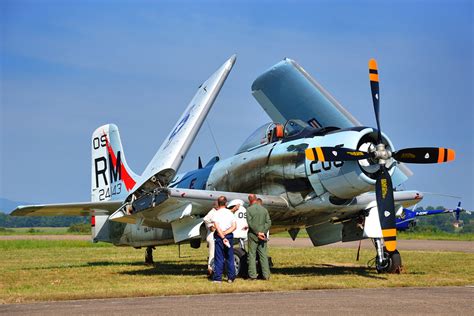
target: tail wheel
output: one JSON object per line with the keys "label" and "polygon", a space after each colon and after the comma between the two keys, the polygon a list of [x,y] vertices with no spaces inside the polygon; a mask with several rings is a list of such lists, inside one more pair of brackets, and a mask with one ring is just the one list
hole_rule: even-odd
{"label": "tail wheel", "polygon": [[[401,271],[402,265],[401,256],[397,249],[393,252],[385,252],[385,255],[387,259],[382,265],[377,264],[376,269],[378,273],[382,273],[399,274]],[[378,257],[377,255],[376,262],[378,262]]]}

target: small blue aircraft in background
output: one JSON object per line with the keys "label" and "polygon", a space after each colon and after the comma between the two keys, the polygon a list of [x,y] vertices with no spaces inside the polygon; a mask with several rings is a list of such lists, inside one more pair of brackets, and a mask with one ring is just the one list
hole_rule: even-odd
{"label": "small blue aircraft in background", "polygon": [[461,206],[461,202],[459,202],[457,208],[455,209],[428,210],[423,210],[415,211],[414,208],[411,210],[404,208],[401,216],[396,219],[396,227],[398,231],[404,231],[416,226],[416,216],[424,216],[440,214],[447,213],[453,213],[455,216],[455,220],[453,223],[454,227],[458,228],[462,227],[463,223],[459,220],[460,214],[463,211],[469,214],[472,214],[472,212],[464,209]]}

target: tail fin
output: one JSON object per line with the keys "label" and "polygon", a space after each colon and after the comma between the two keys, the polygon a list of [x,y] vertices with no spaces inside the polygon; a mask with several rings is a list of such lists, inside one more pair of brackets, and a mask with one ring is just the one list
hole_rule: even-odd
{"label": "tail fin", "polygon": [[130,170],[127,164],[121,142],[118,127],[113,124],[108,124],[100,127],[95,130],[92,136],[92,157],[91,190],[91,201],[123,200],[128,196],[128,192],[131,191],[135,184],[138,176]]}

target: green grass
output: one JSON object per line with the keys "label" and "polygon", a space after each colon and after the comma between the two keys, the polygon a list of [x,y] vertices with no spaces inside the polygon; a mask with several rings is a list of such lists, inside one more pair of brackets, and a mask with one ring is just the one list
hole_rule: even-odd
{"label": "green grass", "polygon": [[235,284],[212,284],[205,278],[206,266],[206,246],[196,250],[184,245],[179,258],[177,245],[160,247],[155,252],[156,267],[143,266],[144,250],[78,241],[11,240],[0,242],[0,303],[7,303],[89,298],[124,297],[235,292],[296,290],[331,288],[371,288],[382,287],[470,285],[474,284],[474,254],[447,252],[422,252],[402,251],[404,270],[401,275],[380,275],[366,264],[374,255],[373,251],[361,250],[361,261],[355,262],[356,251],[348,249],[306,248],[270,248],[270,253],[273,258],[274,266],[270,282],[251,282],[239,279]]}
{"label": "green grass", "polygon": [[[79,233],[77,232],[68,232],[68,227],[34,227],[32,228],[0,228],[0,235],[90,235],[90,232]],[[470,241],[474,241],[474,233],[464,233],[466,234],[439,232],[437,233],[417,232],[398,232],[398,238],[401,239],[434,240],[447,240]],[[290,237],[288,232],[284,231],[271,235],[277,237]],[[309,237],[306,230],[302,229],[298,234],[298,238],[307,238]]]}
{"label": "green grass", "polygon": [[399,232],[397,238],[411,240],[409,239],[424,240],[444,240],[465,241],[474,241],[474,233],[457,233],[439,232],[435,233],[425,232]]}
{"label": "green grass", "polygon": [[[410,240],[408,239],[425,240],[443,240],[466,241],[474,241],[474,233],[463,233],[465,234],[458,233],[436,232],[438,233],[422,232],[398,232],[397,239],[405,239]],[[271,235],[277,237],[286,237],[291,238],[287,231],[283,231],[285,232],[281,232]],[[309,237],[306,230],[302,229],[299,233],[297,238],[307,238]]]}
{"label": "green grass", "polygon": [[23,227],[19,228],[0,228],[0,235],[88,235],[92,233],[90,232],[84,233],[68,232],[68,227]]}

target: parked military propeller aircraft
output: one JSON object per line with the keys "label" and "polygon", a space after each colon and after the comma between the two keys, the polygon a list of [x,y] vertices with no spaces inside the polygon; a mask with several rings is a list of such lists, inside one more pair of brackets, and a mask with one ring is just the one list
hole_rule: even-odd
{"label": "parked military propeller aircraft", "polygon": [[249,192],[257,193],[270,213],[273,225],[272,232],[287,230],[294,239],[301,228],[305,228],[315,246],[369,238],[373,239],[377,254],[376,267],[379,272],[394,272],[399,270],[401,258],[396,248],[395,213],[420,201],[423,196],[419,191],[392,192],[394,187],[407,180],[411,173],[401,162],[416,163],[439,163],[454,160],[454,150],[441,148],[415,148],[398,150],[381,130],[379,118],[379,97],[377,65],[373,59],[369,64],[369,73],[378,129],[363,126],[296,62],[290,59],[285,59],[273,66],[255,80],[252,86],[253,95],[272,120],[252,133],[233,156],[224,160],[215,157],[198,169],[177,176],[178,169],[237,58],[233,55],[207,80],[201,84],[196,94],[141,176],[132,172],[126,162],[117,126],[110,124],[101,126],[93,133],[91,142],[92,156],[91,202],[63,204],[20,206],[12,213],[17,216],[74,215],[91,215],[93,241],[110,242],[119,246],[147,247],[149,255],[153,246],[190,241],[192,246],[199,246],[202,237],[203,219],[217,197],[224,194],[228,199],[246,199]]}
{"label": "parked military propeller aircraft", "polygon": [[455,209],[446,209],[430,210],[426,210],[404,209],[401,215],[396,220],[396,226],[398,231],[404,231],[416,226],[416,217],[423,216],[429,216],[433,215],[451,213],[454,217],[453,227],[460,228],[463,226],[463,222],[460,218],[460,213],[465,212],[469,215],[473,213],[461,207],[461,201]]}

